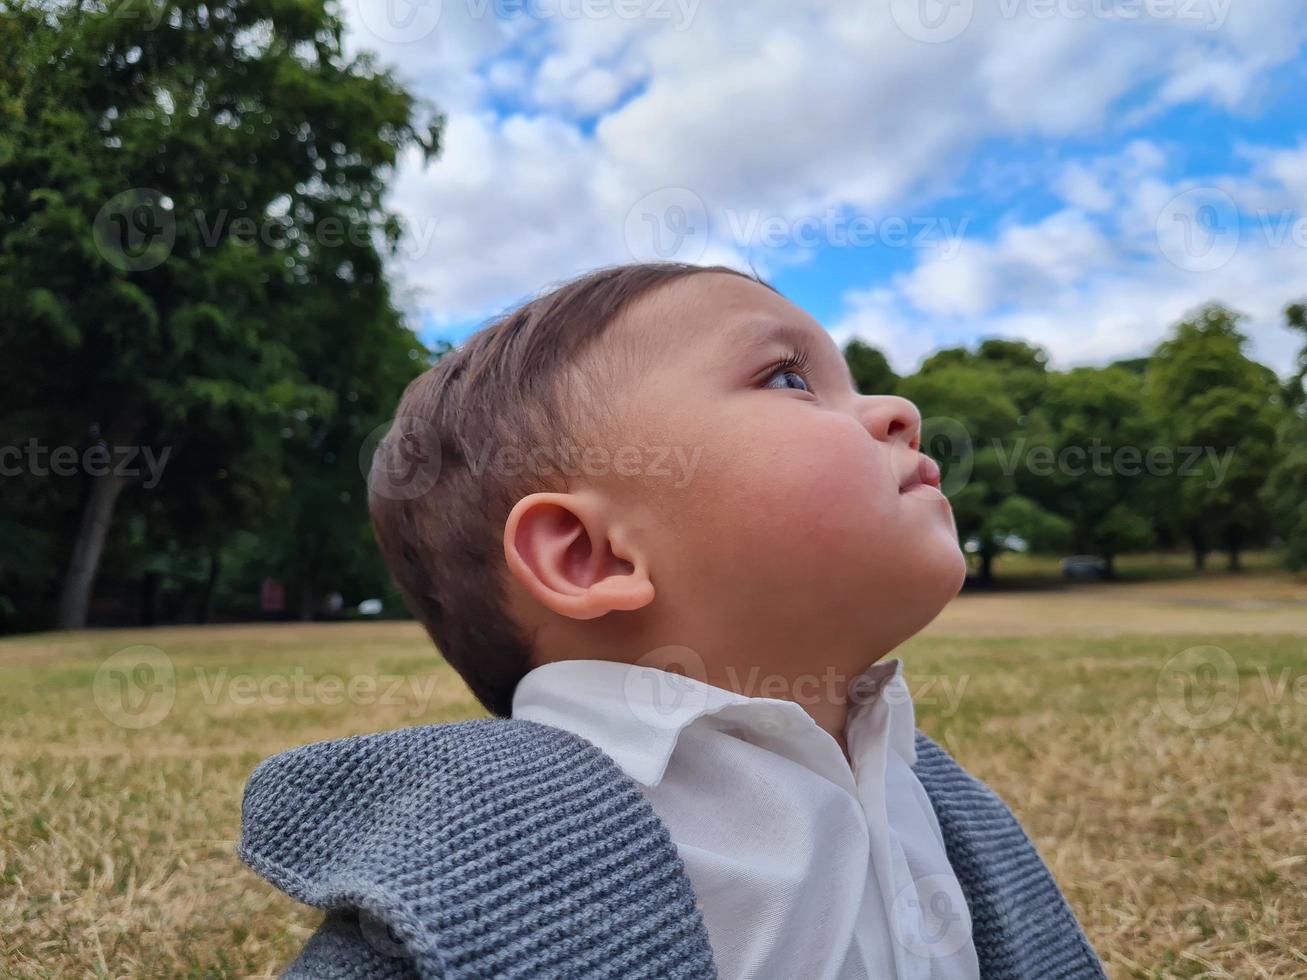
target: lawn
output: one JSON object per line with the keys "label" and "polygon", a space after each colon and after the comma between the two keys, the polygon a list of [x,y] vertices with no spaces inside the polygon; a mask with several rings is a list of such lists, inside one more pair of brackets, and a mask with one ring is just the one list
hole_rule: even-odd
{"label": "lawn", "polygon": [[[1307,582],[1261,568],[1243,574],[964,595],[902,652],[923,727],[1008,800],[1045,854],[1114,978],[1307,977]],[[303,742],[412,724],[465,719],[482,713],[412,623],[204,627],[29,636],[0,642],[0,966],[15,977],[271,977],[311,932],[317,918],[247,872],[234,856],[242,782],[261,757]]]}

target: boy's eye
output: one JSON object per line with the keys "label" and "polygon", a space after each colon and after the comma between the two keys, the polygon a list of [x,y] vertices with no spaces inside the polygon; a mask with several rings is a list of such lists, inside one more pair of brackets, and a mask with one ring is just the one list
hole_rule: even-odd
{"label": "boy's eye", "polygon": [[763,387],[777,389],[794,388],[798,390],[809,391],[810,389],[806,381],[801,374],[792,368],[784,368],[776,371],[768,378]]}

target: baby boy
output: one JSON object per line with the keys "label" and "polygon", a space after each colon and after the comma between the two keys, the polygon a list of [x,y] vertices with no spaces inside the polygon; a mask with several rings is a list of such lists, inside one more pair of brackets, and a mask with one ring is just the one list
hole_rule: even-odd
{"label": "baby boy", "polygon": [[1005,805],[917,729],[895,647],[925,627],[961,587],[966,567],[937,466],[920,452],[921,416],[906,399],[857,392],[837,345],[814,319],[754,278],[727,269],[651,263],[599,270],[549,292],[487,326],[410,384],[372,466],[370,502],[377,539],[410,608],[492,717],[309,745],[263,762],[247,787],[241,857],[278,887],[328,913],[288,973],[300,977],[696,977],[860,980],[1102,977],[1099,962],[1040,857]]}

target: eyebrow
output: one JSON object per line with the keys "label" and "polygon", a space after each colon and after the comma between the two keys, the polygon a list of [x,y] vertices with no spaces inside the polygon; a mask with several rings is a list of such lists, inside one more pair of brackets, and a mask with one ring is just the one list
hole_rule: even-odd
{"label": "eyebrow", "polygon": [[[799,350],[810,350],[812,343],[811,333],[785,321],[748,321],[727,335],[725,343],[734,354],[742,355],[778,344],[789,346]],[[844,370],[844,375],[852,391],[858,392],[858,388],[847,362],[841,353],[839,358]]]}

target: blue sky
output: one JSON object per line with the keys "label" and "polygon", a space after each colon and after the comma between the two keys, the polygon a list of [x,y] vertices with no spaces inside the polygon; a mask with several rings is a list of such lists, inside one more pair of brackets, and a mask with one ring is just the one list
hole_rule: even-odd
{"label": "blue sky", "polygon": [[902,371],[936,348],[996,335],[1022,337],[1048,347],[1055,364],[1097,363],[1145,352],[1187,311],[1206,300],[1222,300],[1247,314],[1254,355],[1287,370],[1297,343],[1279,322],[1282,306],[1307,294],[1307,11],[1295,0],[905,0],[802,6],[771,0],[744,7],[700,0],[424,0],[354,0],[346,9],[353,45],[374,50],[449,118],[444,157],[425,168],[412,156],[400,167],[390,202],[412,231],[394,267],[409,311],[428,339],[459,340],[491,315],[558,280],[603,264],[657,256],[753,267],[845,341],[857,335],[883,348]]}

